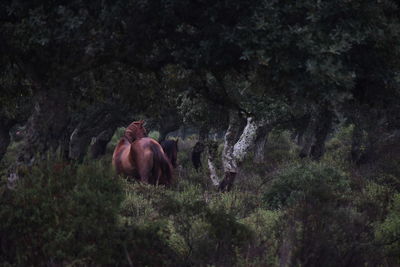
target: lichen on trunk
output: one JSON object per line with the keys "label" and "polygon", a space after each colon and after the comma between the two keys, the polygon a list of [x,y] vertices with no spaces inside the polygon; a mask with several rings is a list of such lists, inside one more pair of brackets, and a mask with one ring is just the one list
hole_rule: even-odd
{"label": "lichen on trunk", "polygon": [[218,144],[216,141],[212,140],[208,140],[207,143],[207,161],[208,167],[210,174],[210,179],[214,186],[218,186],[220,183],[220,179],[217,173],[217,166],[218,148]]}
{"label": "lichen on trunk", "polygon": [[229,126],[225,135],[222,159],[225,175],[219,186],[219,191],[229,191],[233,184],[237,173],[240,166],[251,147],[253,146],[256,139],[258,129],[267,123],[263,120],[257,120],[251,116],[247,116],[245,126],[243,130],[240,126],[240,117],[238,112],[230,111]]}

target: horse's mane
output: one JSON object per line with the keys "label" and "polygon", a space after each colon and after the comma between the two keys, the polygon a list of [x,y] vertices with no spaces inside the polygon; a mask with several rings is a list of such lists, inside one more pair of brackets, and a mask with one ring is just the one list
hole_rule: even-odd
{"label": "horse's mane", "polygon": [[147,135],[146,129],[143,126],[144,122],[142,119],[141,121],[137,121],[133,122],[127,127],[125,131],[124,136],[130,142],[132,142],[143,137],[146,137]]}

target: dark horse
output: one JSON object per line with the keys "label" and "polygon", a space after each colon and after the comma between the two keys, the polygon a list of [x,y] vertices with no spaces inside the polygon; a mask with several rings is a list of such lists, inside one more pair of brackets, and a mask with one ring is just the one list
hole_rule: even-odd
{"label": "dark horse", "polygon": [[205,148],[205,146],[203,142],[198,141],[193,148],[191,156],[192,161],[193,165],[197,172],[198,171],[200,170],[198,169],[202,167],[201,160],[201,155]]}
{"label": "dark horse", "polygon": [[173,167],[176,168],[177,166],[177,162],[178,144],[178,139],[176,140],[164,140],[160,143],[165,153],[169,159]]}
{"label": "dark horse", "polygon": [[167,157],[164,153],[162,148],[158,142],[151,138],[147,137],[146,129],[143,127],[144,121],[137,121],[130,124],[126,129],[123,137],[121,138],[114,151],[112,161],[117,174],[123,174],[129,177],[133,177],[141,181],[156,185],[157,184],[169,185],[172,181],[172,167]]}

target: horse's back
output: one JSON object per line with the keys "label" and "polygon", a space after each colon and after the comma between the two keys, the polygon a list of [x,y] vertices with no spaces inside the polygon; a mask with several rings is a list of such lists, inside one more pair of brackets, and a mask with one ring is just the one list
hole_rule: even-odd
{"label": "horse's back", "polygon": [[[138,168],[142,168],[141,165],[146,167],[151,166],[148,171],[151,171],[151,178],[149,182],[155,184],[170,184],[172,179],[172,167],[169,160],[165,154],[163,149],[158,142],[151,138],[146,137],[136,140],[132,145],[132,150],[136,150],[135,156],[138,156],[134,159],[138,162]],[[152,157],[148,157],[149,154]]]}
{"label": "horse's back", "polygon": [[122,139],[115,148],[113,156],[113,164],[117,173],[119,174],[123,174],[134,177],[142,181],[154,184],[162,184],[167,185],[171,183],[172,177],[172,167],[160,144],[152,138],[145,137],[138,139],[131,143]]}

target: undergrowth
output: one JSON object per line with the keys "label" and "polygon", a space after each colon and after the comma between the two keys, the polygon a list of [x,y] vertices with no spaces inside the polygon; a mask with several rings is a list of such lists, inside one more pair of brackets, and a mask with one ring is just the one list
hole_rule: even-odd
{"label": "undergrowth", "polygon": [[399,198],[397,169],[392,163],[367,177],[355,171],[342,159],[349,149],[349,135],[352,128],[343,128],[327,143],[327,153],[319,163],[297,158],[298,149],[287,133],[274,132],[266,151],[265,164],[253,164],[251,156],[246,159],[232,191],[220,194],[210,183],[205,164],[199,172],[195,171],[190,162],[190,150],[194,140],[182,140],[179,155],[179,166],[175,172],[176,182],[170,187],[152,186],[115,176],[110,165],[110,153],[100,160],[92,161],[87,158],[83,164],[73,164],[54,159],[49,159],[20,171],[21,177],[15,190],[7,189],[6,173],[3,166],[0,194],[0,264],[6,266],[359,266],[392,266],[400,264],[399,223]]}

